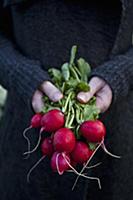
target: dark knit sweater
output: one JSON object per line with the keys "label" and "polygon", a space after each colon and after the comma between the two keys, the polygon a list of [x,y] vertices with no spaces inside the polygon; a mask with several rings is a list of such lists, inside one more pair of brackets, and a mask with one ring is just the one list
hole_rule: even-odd
{"label": "dark knit sweater", "polygon": [[[4,115],[1,121],[0,128],[0,200],[60,200],[73,199],[80,200],[85,199],[98,200],[102,199],[109,200],[129,200],[133,198],[132,182],[133,174],[132,166],[133,162],[132,152],[133,130],[133,62],[132,36],[133,24],[133,0],[114,0],[106,3],[101,1],[70,0],[1,0],[0,5],[0,82],[8,91],[8,95]],[[52,66],[59,67],[64,61],[68,60],[70,48],[74,44],[79,45],[79,55],[86,58],[93,68],[92,76],[96,75],[101,77],[106,80],[111,87],[113,92],[113,101],[109,111],[101,116],[107,127],[107,134],[106,143],[108,148],[115,153],[122,155],[122,160],[115,160],[107,156],[102,152],[98,152],[96,160],[103,160],[103,164],[98,169],[87,171],[91,175],[101,177],[102,191],[98,190],[96,182],[85,181],[84,179],[80,179],[75,190],[70,191],[76,176],[71,174],[65,174],[62,176],[52,173],[47,159],[39,165],[32,175],[30,185],[26,181],[26,176],[30,167],[40,158],[41,154],[39,150],[27,160],[24,160],[22,155],[26,148],[26,143],[22,136],[23,129],[28,125],[29,120],[33,113],[31,106],[31,99],[34,92],[39,85],[45,80],[49,79],[47,69]],[[31,140],[35,143],[37,139],[37,133],[31,130]]]}

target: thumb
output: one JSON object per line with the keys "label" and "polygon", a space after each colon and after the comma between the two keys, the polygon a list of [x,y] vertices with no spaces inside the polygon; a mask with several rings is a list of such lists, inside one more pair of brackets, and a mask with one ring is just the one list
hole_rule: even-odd
{"label": "thumb", "polygon": [[105,84],[104,80],[100,79],[102,78],[97,77],[93,77],[90,81],[89,83],[90,89],[90,91],[86,92],[79,92],[77,96],[77,100],[82,103],[87,103],[97,92],[98,91],[102,88],[103,88]]}
{"label": "thumb", "polygon": [[63,98],[63,94],[61,93],[59,89],[50,82],[49,81],[45,81],[41,86],[41,88],[40,88],[43,93],[45,93],[46,97],[47,95],[51,101],[56,102]]}

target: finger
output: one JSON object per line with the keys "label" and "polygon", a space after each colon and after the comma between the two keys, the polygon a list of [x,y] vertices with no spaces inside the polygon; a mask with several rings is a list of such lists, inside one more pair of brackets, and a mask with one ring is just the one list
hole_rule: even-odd
{"label": "finger", "polygon": [[43,97],[43,93],[41,91],[37,90],[36,90],[33,96],[32,101],[32,106],[34,110],[36,113],[41,112],[44,105],[42,98]]}
{"label": "finger", "polygon": [[105,81],[97,77],[93,77],[90,81],[89,83],[90,89],[90,91],[86,92],[82,92],[78,93],[77,97],[78,101],[80,101],[82,103],[86,103],[94,96],[97,91],[98,91],[105,85]]}
{"label": "finger", "polygon": [[107,111],[111,104],[112,100],[112,92],[109,86],[107,85],[105,85],[102,89],[97,92],[96,97],[96,105],[100,110],[102,114],[104,112]]}
{"label": "finger", "polygon": [[56,102],[63,98],[63,95],[58,88],[54,86],[51,82],[47,81],[45,81],[41,86],[41,91],[45,93],[46,97],[47,95],[51,101]]}

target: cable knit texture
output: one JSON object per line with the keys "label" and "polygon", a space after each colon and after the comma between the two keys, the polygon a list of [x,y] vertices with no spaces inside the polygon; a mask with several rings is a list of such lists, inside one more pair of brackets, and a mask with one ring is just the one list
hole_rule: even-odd
{"label": "cable knit texture", "polygon": [[[133,199],[133,171],[131,166],[133,166],[133,146],[132,144],[133,138],[133,62],[132,33],[133,27],[133,0],[113,0],[109,1],[89,0],[91,1],[79,0],[0,0],[0,82],[8,91],[8,96],[6,102],[5,111],[0,124],[0,200],[74,200],[129,200]],[[70,48],[73,44],[77,44],[79,48],[78,54],[86,59],[92,65],[92,76],[98,76],[106,80],[112,89],[113,95],[113,102],[110,108],[106,113],[101,115],[101,118],[104,122],[107,128],[106,144],[110,151],[123,157],[119,160],[110,158],[101,151],[98,152],[93,162],[97,162],[102,161],[102,165],[92,170],[88,170],[88,175],[101,177],[102,190],[99,190],[96,181],[90,181],[80,178],[74,191],[71,190],[73,184],[76,177],[73,173],[67,173],[61,176],[51,171],[50,166],[49,159],[46,158],[32,173],[30,179],[30,184],[27,183],[26,178],[28,171],[37,160],[42,156],[39,148],[28,160],[24,160],[23,153],[27,148],[27,144],[23,138],[22,133],[25,127],[29,126],[30,119],[33,114],[31,107],[31,100],[34,92],[44,80],[50,80],[47,71],[51,66],[59,68],[63,62],[68,61]],[[28,135],[31,141],[32,148],[34,146],[38,138],[39,129],[29,131]]]}
{"label": "cable knit texture", "polygon": [[[110,86],[113,92],[113,100],[114,104],[117,100],[118,101],[125,96],[127,96],[129,92],[129,90],[133,89],[132,87],[133,67],[133,61],[132,57],[129,57],[127,52],[127,54],[114,57],[115,58],[105,63],[92,71],[92,76],[98,76],[105,80]],[[133,56],[133,49],[129,50],[132,52],[130,52]],[[127,83],[131,82],[130,83],[130,84]],[[128,65],[128,69],[127,67]],[[113,67],[113,71],[112,69]]]}

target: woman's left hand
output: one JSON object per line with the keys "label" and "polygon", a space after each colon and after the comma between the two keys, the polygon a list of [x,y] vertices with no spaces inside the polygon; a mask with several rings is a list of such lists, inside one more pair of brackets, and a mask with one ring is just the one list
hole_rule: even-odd
{"label": "woman's left hand", "polygon": [[98,108],[99,108],[102,113],[106,111],[110,107],[112,100],[112,91],[109,85],[102,79],[98,77],[95,77],[91,78],[91,79],[89,83],[90,89],[90,91],[88,92],[82,92],[78,93],[77,98],[79,102],[83,103],[87,103],[92,97],[92,96],[96,96],[96,104]]}

